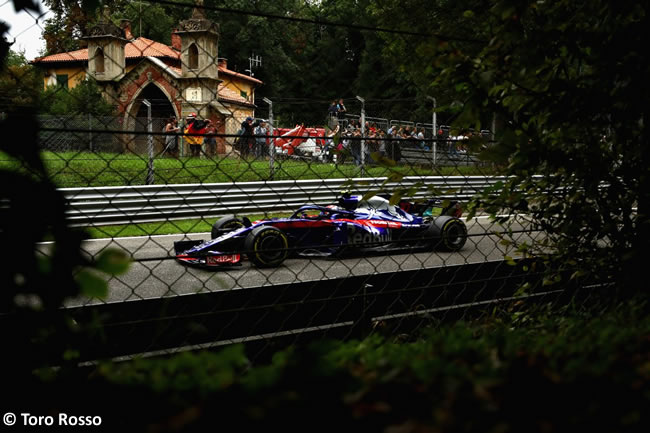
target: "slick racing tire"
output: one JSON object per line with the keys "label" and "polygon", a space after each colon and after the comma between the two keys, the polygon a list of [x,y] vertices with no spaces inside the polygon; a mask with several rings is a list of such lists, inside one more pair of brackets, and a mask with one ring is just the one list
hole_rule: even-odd
{"label": "slick racing tire", "polygon": [[243,220],[232,215],[228,215],[223,217],[219,219],[213,224],[211,234],[211,238],[214,239],[227,233],[245,226],[245,224]]}
{"label": "slick racing tire", "polygon": [[459,251],[465,244],[467,237],[467,228],[464,222],[456,218],[449,216],[441,216],[433,220],[429,228],[429,235],[433,238],[435,248],[446,251]]}
{"label": "slick racing tire", "polygon": [[246,237],[244,246],[249,260],[258,267],[277,267],[288,257],[288,237],[280,230],[271,226],[262,226],[254,229]]}

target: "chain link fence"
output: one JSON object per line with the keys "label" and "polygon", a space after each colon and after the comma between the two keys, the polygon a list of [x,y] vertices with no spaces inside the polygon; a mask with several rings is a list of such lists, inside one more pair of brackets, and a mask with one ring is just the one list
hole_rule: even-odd
{"label": "chain link fence", "polygon": [[[454,116],[430,122],[430,115],[441,114],[419,106],[426,116],[403,110],[399,117],[393,115],[398,100],[347,97],[345,114],[328,115],[330,102],[319,97],[297,99],[265,93],[265,86],[276,88],[242,68],[230,70],[247,59],[221,61],[218,49],[235,41],[216,41],[220,30],[232,17],[225,13],[217,24],[215,11],[199,4],[195,8],[174,7],[181,19],[170,30],[170,42],[135,36],[128,20],[117,23],[105,14],[88,31],[84,49],[57,52],[34,60],[30,66],[45,75],[46,98],[83,97],[73,89],[91,81],[99,98],[110,106],[110,115],[87,111],[39,114],[38,143],[48,176],[66,198],[68,223],[87,232],[82,251],[92,258],[111,248],[124,252],[132,263],[125,273],[104,278],[109,288],[105,296],[67,298],[65,305],[79,324],[103,316],[107,326],[102,342],[89,342],[85,360],[223,346],[235,342],[248,342],[259,352],[306,338],[329,336],[348,338],[374,332],[407,333],[448,320],[488,313],[495,306],[516,301],[562,300],[569,291],[545,283],[543,265],[530,260],[520,246],[544,240],[544,232],[523,214],[490,216],[491,210],[470,201],[481,194],[498,194],[504,182],[499,164],[480,158],[499,138],[499,131],[445,126]],[[20,162],[4,153],[0,165],[21,170]],[[313,93],[329,94],[326,83],[310,83]],[[47,242],[39,243],[39,253],[47,256],[55,246]],[[415,94],[404,103],[414,105],[428,95]],[[282,80],[282,74],[260,74],[268,80]],[[317,67],[316,59],[298,68]]]}

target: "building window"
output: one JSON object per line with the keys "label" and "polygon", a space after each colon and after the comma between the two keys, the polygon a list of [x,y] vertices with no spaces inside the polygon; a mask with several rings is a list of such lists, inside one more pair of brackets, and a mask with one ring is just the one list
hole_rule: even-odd
{"label": "building window", "polygon": [[247,99],[247,95],[248,96],[246,91],[240,90],[240,96],[246,99]]}
{"label": "building window", "polygon": [[57,74],[56,77],[57,82],[57,86],[59,86],[64,88],[68,88],[68,75],[66,74]]}
{"label": "building window", "polygon": [[189,66],[188,64],[189,69],[198,69],[198,49],[196,45],[197,44],[191,44],[188,50],[189,52],[189,60]]}
{"label": "building window", "polygon": [[98,73],[104,73],[105,71],[105,57],[102,49],[98,48],[95,52],[94,60],[95,62],[95,72]]}

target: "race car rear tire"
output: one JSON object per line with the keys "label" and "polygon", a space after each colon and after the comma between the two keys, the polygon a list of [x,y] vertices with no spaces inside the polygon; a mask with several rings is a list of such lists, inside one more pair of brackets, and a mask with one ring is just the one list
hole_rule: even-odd
{"label": "race car rear tire", "polygon": [[211,234],[211,238],[214,239],[227,233],[245,226],[244,220],[233,215],[229,215],[223,217],[219,219],[213,224]]}
{"label": "race car rear tire", "polygon": [[262,226],[254,229],[247,236],[244,244],[249,260],[258,267],[277,267],[288,257],[288,239],[284,232],[272,226]]}
{"label": "race car rear tire", "polygon": [[465,245],[467,237],[467,228],[464,222],[457,218],[449,216],[441,216],[434,219],[429,228],[429,234],[434,240],[434,247],[441,250],[448,251],[459,251]]}

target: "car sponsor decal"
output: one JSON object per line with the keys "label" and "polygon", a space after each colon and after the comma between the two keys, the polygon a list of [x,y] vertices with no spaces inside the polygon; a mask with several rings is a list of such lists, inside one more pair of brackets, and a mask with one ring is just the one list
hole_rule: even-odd
{"label": "car sponsor decal", "polygon": [[390,229],[406,227],[410,225],[401,222],[382,220],[372,219],[368,220],[346,219],[338,219],[335,221],[342,222],[352,223],[364,226],[382,228],[392,228]]}
{"label": "car sponsor decal", "polygon": [[370,225],[359,225],[354,223],[357,221],[353,221],[347,224],[347,234],[348,244],[355,245],[382,243],[387,243],[392,241],[392,230],[386,227],[380,228]]}
{"label": "car sponsor decal", "polygon": [[225,255],[209,256],[206,257],[206,264],[211,265],[218,265],[226,263],[238,263],[241,259],[240,254],[223,254]]}

